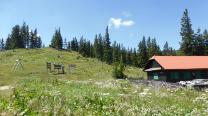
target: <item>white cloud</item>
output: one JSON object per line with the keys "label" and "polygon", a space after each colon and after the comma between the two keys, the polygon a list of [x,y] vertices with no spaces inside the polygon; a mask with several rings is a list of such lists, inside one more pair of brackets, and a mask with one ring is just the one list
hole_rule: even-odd
{"label": "white cloud", "polygon": [[130,26],[134,25],[134,21],[130,20],[126,20],[128,21],[124,21],[122,22],[123,26]]}
{"label": "white cloud", "polygon": [[134,21],[130,20],[123,20],[120,18],[110,18],[109,23],[110,28],[111,27],[114,26],[116,28],[120,28],[122,26],[128,27],[134,25]]}
{"label": "white cloud", "polygon": [[111,18],[109,21],[109,25],[110,27],[114,26],[116,28],[120,28],[122,21],[122,19],[118,18],[119,19]]}

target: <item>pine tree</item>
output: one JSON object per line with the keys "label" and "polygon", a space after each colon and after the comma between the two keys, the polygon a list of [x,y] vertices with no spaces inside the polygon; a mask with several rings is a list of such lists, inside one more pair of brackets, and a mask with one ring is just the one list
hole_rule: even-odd
{"label": "pine tree", "polygon": [[95,57],[94,48],[93,44],[90,44],[90,57],[93,58]]}
{"label": "pine tree", "polygon": [[104,43],[102,37],[102,35],[100,33],[98,36],[98,52],[99,50],[98,55],[98,57],[102,62],[104,58]]}
{"label": "pine tree", "polygon": [[151,44],[152,48],[152,53],[151,57],[155,55],[161,55],[162,54],[159,46],[157,43],[156,39],[154,39],[156,38],[152,39],[152,46]]}
{"label": "pine tree", "polygon": [[42,42],[41,38],[38,34],[37,29],[35,29],[33,33],[32,29],[30,33],[29,44],[29,48],[41,48],[42,46]]}
{"label": "pine tree", "polygon": [[99,48],[100,47],[98,37],[96,33],[94,41],[94,51],[95,57],[99,59],[100,58],[99,51],[100,53]]}
{"label": "pine tree", "polygon": [[34,38],[34,44],[33,42],[34,46],[33,44],[34,48],[38,48],[38,33],[36,28],[34,31],[34,35],[33,40]]}
{"label": "pine tree", "polygon": [[161,53],[165,56],[169,56],[172,55],[171,50],[173,48],[170,48],[167,41],[166,42],[164,45],[163,49],[163,53]]}
{"label": "pine tree", "polygon": [[123,63],[123,64],[127,64],[127,60],[126,55],[127,54],[126,51],[125,47],[122,47],[121,52],[121,59],[123,59],[119,61]]}
{"label": "pine tree", "polygon": [[26,48],[27,44],[27,27],[25,22],[23,22],[23,26],[22,24],[20,32],[21,34],[21,38],[23,39],[24,43],[24,48]]}
{"label": "pine tree", "polygon": [[78,42],[76,37],[74,37],[71,42],[71,50],[73,51],[77,51],[78,53],[79,47]]}
{"label": "pine tree", "polygon": [[0,50],[1,50],[5,49],[5,45],[3,37],[0,41]]}
{"label": "pine tree", "polygon": [[151,52],[153,52],[152,47],[152,42],[150,37],[148,37],[147,42],[147,46],[148,58],[151,58],[153,53]]}
{"label": "pine tree", "polygon": [[55,48],[56,44],[55,34],[56,36],[57,34],[57,30],[55,30],[55,33],[52,38],[51,42],[50,47]]}
{"label": "pine tree", "polygon": [[181,20],[181,30],[180,34],[182,37],[182,42],[179,44],[181,44],[180,49],[183,53],[185,55],[193,55],[193,52],[192,47],[193,41],[194,31],[192,30],[192,26],[190,17],[188,15],[188,11],[189,10],[185,9],[183,16]]}
{"label": "pine tree", "polygon": [[120,49],[119,49],[117,44],[115,40],[112,47],[112,52],[113,62],[119,62],[119,61],[120,55],[119,57],[120,54],[119,53]]}
{"label": "pine tree", "polygon": [[24,41],[25,41],[25,48],[29,48],[30,44],[30,37],[29,26],[27,24],[26,29],[26,37]]}
{"label": "pine tree", "polygon": [[208,32],[206,28],[203,33],[203,36],[206,47],[208,44]]}
{"label": "pine tree", "polygon": [[38,36],[37,39],[37,48],[41,48],[42,46],[42,41],[40,36]]}
{"label": "pine tree", "polygon": [[205,55],[208,55],[208,31],[205,29],[203,33],[203,37],[205,46]]}
{"label": "pine tree", "polygon": [[51,47],[55,48],[56,49],[63,49],[63,41],[62,36],[60,31],[60,27],[57,31],[56,29],[51,42]]}
{"label": "pine tree", "polygon": [[108,30],[109,32],[108,27],[107,25],[106,31],[104,37],[104,54],[103,58],[104,56],[104,61],[109,64],[113,63],[112,62],[112,53],[111,47],[110,43],[111,45],[110,40],[109,34]]}
{"label": "pine tree", "polygon": [[199,29],[198,30],[194,37],[192,49],[193,51],[192,50],[193,55],[199,55],[197,56],[201,55],[199,56],[205,55],[205,45],[203,36],[200,32],[202,31]]}
{"label": "pine tree", "polygon": [[71,48],[71,42],[69,41],[67,45],[67,50],[69,50],[70,52]]}
{"label": "pine tree", "polygon": [[139,67],[143,68],[148,60],[148,55],[147,50],[145,37],[144,36],[141,42],[139,42],[138,49],[138,55]]}
{"label": "pine tree", "polygon": [[24,42],[23,38],[21,38],[20,26],[19,25],[15,25],[12,29],[11,37],[12,43],[11,47],[12,49],[19,48],[24,48]]}
{"label": "pine tree", "polygon": [[112,72],[112,76],[116,79],[122,79],[126,78],[126,75],[124,74],[125,68],[125,66],[122,61],[122,56],[120,60],[122,62],[118,63],[119,62],[114,63],[113,71]]}
{"label": "pine tree", "polygon": [[30,45],[29,43],[29,48],[33,48],[31,49],[35,48],[36,41],[35,38],[36,40],[35,35],[33,31],[34,30],[31,30],[30,35],[30,40],[29,38],[30,43],[29,41]]}
{"label": "pine tree", "polygon": [[12,45],[13,47],[12,43],[13,45],[12,40],[9,34],[6,40],[5,49],[8,50],[12,49]]}
{"label": "pine tree", "polygon": [[79,53],[83,56],[85,57],[86,55],[86,41],[82,35],[79,42]]}
{"label": "pine tree", "polygon": [[89,57],[91,56],[91,45],[90,41],[87,41],[86,44],[86,56]]}
{"label": "pine tree", "polygon": [[133,61],[133,65],[137,67],[138,67],[138,58],[137,53],[135,48],[134,47],[133,54],[133,59],[132,57]]}
{"label": "pine tree", "polygon": [[132,48],[130,51],[129,49],[125,52],[127,52],[126,56],[127,62],[128,65],[132,65],[133,64],[132,53]]}

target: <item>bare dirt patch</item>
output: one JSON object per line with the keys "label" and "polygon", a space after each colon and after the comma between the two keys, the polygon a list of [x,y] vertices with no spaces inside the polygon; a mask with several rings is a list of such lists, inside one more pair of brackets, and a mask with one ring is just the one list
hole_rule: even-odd
{"label": "bare dirt patch", "polygon": [[0,86],[0,91],[8,90],[14,88],[11,86]]}

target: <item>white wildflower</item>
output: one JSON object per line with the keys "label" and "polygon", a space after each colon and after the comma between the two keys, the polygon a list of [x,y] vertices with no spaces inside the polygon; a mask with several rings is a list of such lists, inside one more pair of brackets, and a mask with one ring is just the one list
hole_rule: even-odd
{"label": "white wildflower", "polygon": [[134,91],[133,94],[138,92],[136,91]]}
{"label": "white wildflower", "polygon": [[117,94],[120,96],[124,96],[124,94]]}
{"label": "white wildflower", "polygon": [[101,93],[101,95],[106,96],[110,95],[110,93]]}
{"label": "white wildflower", "polygon": [[148,94],[145,92],[141,92],[143,93],[139,93],[139,94],[140,97],[144,97]]}

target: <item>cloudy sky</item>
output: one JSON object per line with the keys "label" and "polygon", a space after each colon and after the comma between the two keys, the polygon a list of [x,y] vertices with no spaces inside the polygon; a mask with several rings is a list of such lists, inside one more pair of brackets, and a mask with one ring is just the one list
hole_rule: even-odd
{"label": "cloudy sky", "polygon": [[106,26],[109,25],[110,29],[110,33],[111,41],[115,40],[123,44],[127,47],[137,47],[138,43],[142,38],[142,36],[148,36],[155,37],[161,47],[164,45],[165,41],[168,41],[171,46],[178,49],[180,40],[181,40],[179,32],[180,32],[180,20],[182,16],[184,9],[186,8],[189,10],[193,25],[193,29],[201,28],[203,29],[208,28],[208,17],[207,13],[208,9],[208,1],[204,0],[0,0],[0,37],[6,38],[11,31],[11,29],[14,25],[19,24],[21,25],[24,20],[31,28],[37,28],[44,42],[47,46],[49,44],[55,29],[60,27],[63,37],[70,40],[75,36],[79,38],[82,34],[86,38],[90,40],[94,39],[95,34],[100,33],[104,33]]}

